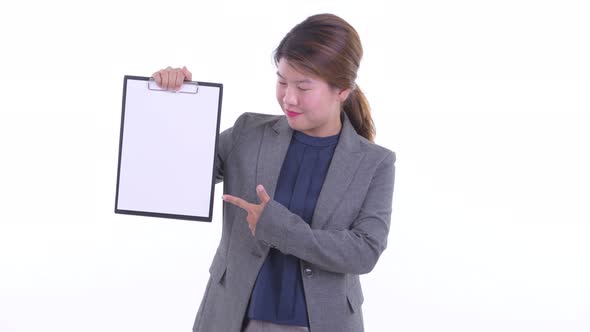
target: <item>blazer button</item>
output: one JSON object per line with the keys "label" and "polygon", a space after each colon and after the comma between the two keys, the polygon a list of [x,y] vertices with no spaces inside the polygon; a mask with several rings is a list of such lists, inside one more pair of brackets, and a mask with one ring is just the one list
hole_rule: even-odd
{"label": "blazer button", "polygon": [[313,272],[311,268],[308,267],[303,270],[305,271],[303,271],[305,276],[310,277],[312,276]]}

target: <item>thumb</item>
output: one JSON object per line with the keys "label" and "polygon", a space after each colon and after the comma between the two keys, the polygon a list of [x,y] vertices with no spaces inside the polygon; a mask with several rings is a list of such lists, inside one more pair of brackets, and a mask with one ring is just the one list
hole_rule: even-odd
{"label": "thumb", "polygon": [[185,67],[187,66],[183,66],[181,70],[185,76],[185,80],[191,81],[192,79],[192,73]]}
{"label": "thumb", "polygon": [[264,185],[258,185],[256,189],[257,189],[257,193],[261,201],[266,204],[270,199],[270,197],[263,186]]}

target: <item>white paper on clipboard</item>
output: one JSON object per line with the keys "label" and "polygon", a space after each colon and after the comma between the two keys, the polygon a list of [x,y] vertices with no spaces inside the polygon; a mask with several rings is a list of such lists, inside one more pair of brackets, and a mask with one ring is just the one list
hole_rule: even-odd
{"label": "white paper on clipboard", "polygon": [[179,92],[162,91],[148,77],[125,76],[123,96],[115,213],[132,214],[167,218],[211,221],[213,204],[214,186],[213,170],[215,158],[222,97],[222,85],[217,83],[193,82],[186,82]]}

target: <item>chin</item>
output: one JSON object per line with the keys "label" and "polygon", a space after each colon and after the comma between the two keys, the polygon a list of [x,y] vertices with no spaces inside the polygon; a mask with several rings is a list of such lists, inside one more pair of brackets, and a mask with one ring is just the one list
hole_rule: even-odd
{"label": "chin", "polygon": [[305,129],[305,128],[296,122],[292,121],[289,117],[287,117],[289,126],[294,130],[300,131]]}
{"label": "chin", "polygon": [[300,130],[298,125],[293,123],[292,121],[288,120],[288,123],[290,127],[294,130]]}

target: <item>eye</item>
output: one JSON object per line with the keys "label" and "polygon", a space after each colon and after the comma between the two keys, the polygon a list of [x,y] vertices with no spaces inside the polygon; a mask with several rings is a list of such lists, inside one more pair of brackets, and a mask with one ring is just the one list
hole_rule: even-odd
{"label": "eye", "polygon": [[297,88],[301,91],[308,91],[312,89],[307,88],[299,87]]}
{"label": "eye", "polygon": [[279,84],[283,86],[287,85],[286,84],[286,82],[280,81],[278,81],[278,85]]}

